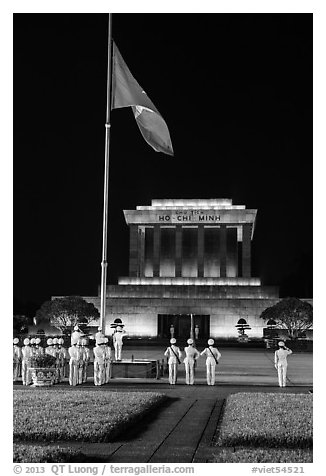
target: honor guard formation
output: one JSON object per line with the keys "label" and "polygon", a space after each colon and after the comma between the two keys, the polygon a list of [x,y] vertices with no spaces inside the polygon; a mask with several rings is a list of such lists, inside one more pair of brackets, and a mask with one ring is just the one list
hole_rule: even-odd
{"label": "honor guard formation", "polygon": [[[109,338],[104,335],[100,326],[94,337],[95,345],[91,350],[89,346],[89,338],[80,331],[79,327],[75,326],[70,338],[70,347],[67,349],[63,338],[47,338],[46,347],[42,347],[40,338],[24,338],[22,348],[17,337],[13,339],[13,381],[17,382],[21,376],[23,385],[28,385],[32,383],[31,379],[32,357],[51,355],[55,360],[55,383],[60,383],[67,377],[70,385],[76,386],[87,382],[89,377],[88,372],[89,363],[93,362],[94,386],[101,386],[108,383],[112,375],[112,362],[122,362],[123,337],[127,334],[120,322],[110,326],[114,329],[111,339],[114,350],[114,361],[112,356]],[[211,386],[215,384],[216,367],[222,355],[214,345],[214,340],[210,338],[207,342],[208,346],[200,352],[196,349],[194,339],[189,338],[183,352],[180,349],[174,336],[174,329],[171,325],[170,332],[170,345],[166,348],[164,355],[167,359],[169,379],[169,385],[177,384],[178,366],[183,362],[185,370],[185,380],[187,385],[195,385],[195,371],[198,359],[202,356],[206,358],[206,375],[207,385]],[[286,387],[287,357],[293,352],[280,340],[274,358],[275,368],[278,373],[278,382],[280,387]],[[195,331],[195,341],[200,333],[198,327]]]}

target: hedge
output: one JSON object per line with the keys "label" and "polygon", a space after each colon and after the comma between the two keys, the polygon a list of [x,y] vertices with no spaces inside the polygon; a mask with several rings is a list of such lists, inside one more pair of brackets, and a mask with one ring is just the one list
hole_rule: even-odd
{"label": "hedge", "polygon": [[224,411],[217,444],[221,446],[281,447],[294,448],[307,448],[312,447],[313,436],[312,419],[312,395],[302,394],[248,393],[239,393],[228,396]]}
{"label": "hedge", "polygon": [[18,388],[14,392],[14,441],[42,441],[46,442],[65,441],[76,441],[103,442],[110,441],[149,411],[162,403],[166,398],[164,394],[145,392],[136,392],[130,393],[95,390],[72,390],[68,392],[64,390],[42,389],[37,388],[26,391]]}

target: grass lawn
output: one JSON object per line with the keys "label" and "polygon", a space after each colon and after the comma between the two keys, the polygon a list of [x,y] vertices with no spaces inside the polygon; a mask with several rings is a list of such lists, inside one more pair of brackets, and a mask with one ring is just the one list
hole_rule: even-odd
{"label": "grass lawn", "polygon": [[226,402],[218,440],[218,444],[224,446],[282,447],[293,448],[307,448],[312,447],[313,430],[312,425],[312,394],[286,394],[264,393],[238,393],[229,396]]}
{"label": "grass lawn", "polygon": [[159,405],[166,399],[166,395],[150,392],[135,393],[112,392],[97,390],[72,390],[68,392],[63,389],[43,389],[37,388],[28,390],[14,389],[14,442],[26,442],[35,441],[49,442],[68,441],[103,442],[111,441],[149,411]]}
{"label": "grass lawn", "polygon": [[225,406],[216,445],[217,449],[212,462],[240,463],[244,462],[297,463],[312,463],[313,426],[312,403],[312,395],[308,394],[244,393],[236,393],[228,397]]}
{"label": "grass lawn", "polygon": [[80,463],[87,462],[87,459],[85,455],[79,451],[68,448],[63,449],[59,447],[52,447],[35,445],[17,444],[13,444],[13,462],[16,463],[71,463],[69,462]]}
{"label": "grass lawn", "polygon": [[311,449],[289,449],[267,448],[238,448],[234,449],[228,448],[222,448],[211,462],[218,463],[313,463],[313,454]]}

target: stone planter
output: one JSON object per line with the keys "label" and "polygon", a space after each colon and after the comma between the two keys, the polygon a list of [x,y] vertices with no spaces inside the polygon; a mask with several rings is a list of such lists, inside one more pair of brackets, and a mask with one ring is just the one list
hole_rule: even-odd
{"label": "stone planter", "polygon": [[33,384],[34,387],[47,386],[51,386],[54,384],[56,375],[56,369],[54,368],[31,368],[30,371]]}

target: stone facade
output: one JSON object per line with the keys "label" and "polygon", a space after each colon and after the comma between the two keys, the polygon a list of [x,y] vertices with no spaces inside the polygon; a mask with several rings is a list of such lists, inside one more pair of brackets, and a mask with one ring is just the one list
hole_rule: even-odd
{"label": "stone facade", "polygon": [[[244,205],[233,205],[230,199],[193,200],[153,200],[151,206],[140,206],[135,210],[125,210],[124,215],[130,231],[129,258],[129,276],[119,278],[118,285],[107,285],[107,300],[104,326],[106,335],[112,334],[111,323],[118,318],[122,319],[129,337],[139,338],[170,338],[173,327],[175,337],[185,339],[189,337],[191,318],[202,339],[210,337],[220,340],[238,338],[237,322],[242,318],[251,327],[247,332],[249,339],[261,339],[266,325],[260,318],[262,311],[280,301],[278,286],[262,286],[259,277],[251,277],[251,243],[254,232],[257,210],[247,210]],[[83,297],[92,303],[101,311],[100,289],[97,297]],[[95,327],[100,322],[92,322]]]}

